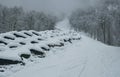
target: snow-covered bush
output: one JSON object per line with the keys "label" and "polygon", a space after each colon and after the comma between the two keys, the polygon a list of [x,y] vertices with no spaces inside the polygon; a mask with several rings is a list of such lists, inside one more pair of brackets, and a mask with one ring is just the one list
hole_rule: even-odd
{"label": "snow-covered bush", "polygon": [[23,60],[32,59],[32,57],[35,57],[42,58],[46,57],[47,53],[51,51],[51,49],[56,48],[62,47],[68,44],[70,44],[75,40],[80,40],[80,35],[75,32],[69,31],[71,32],[52,30],[42,31],[40,32],[32,30],[28,31],[16,31],[8,32],[0,34],[0,65],[19,64],[18,63],[24,64],[22,65],[26,64],[26,61]]}

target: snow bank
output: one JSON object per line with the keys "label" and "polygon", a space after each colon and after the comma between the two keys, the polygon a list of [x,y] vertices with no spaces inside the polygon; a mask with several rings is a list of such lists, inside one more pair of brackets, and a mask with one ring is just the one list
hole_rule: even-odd
{"label": "snow bank", "polygon": [[[16,31],[0,34],[0,59],[5,59],[15,61],[20,61],[25,60],[22,58],[26,58],[22,56],[24,55],[25,57],[25,55],[31,57],[31,56],[35,56],[35,54],[38,55],[35,53],[39,53],[40,56],[40,53],[44,53],[45,54],[52,48],[57,47],[61,47],[67,44],[67,42],[72,43],[72,40],[79,40],[77,39],[81,37],[77,33],[70,31],[66,32],[57,30],[50,30],[39,32],[31,30],[29,31],[22,31],[18,32]],[[34,55],[32,55],[33,53],[34,51]],[[6,36],[7,38],[4,37]]]}

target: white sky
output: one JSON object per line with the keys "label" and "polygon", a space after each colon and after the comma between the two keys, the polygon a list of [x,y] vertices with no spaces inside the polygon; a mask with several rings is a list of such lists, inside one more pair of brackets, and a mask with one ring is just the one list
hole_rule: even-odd
{"label": "white sky", "polygon": [[15,5],[19,6],[23,6],[25,8],[23,9],[30,10],[34,10],[41,11],[52,12],[58,14],[63,13],[68,14],[72,11],[78,8],[82,8],[87,7],[90,5],[91,5],[95,4],[97,0],[0,0],[0,3],[3,4],[4,4],[8,6],[15,6]]}

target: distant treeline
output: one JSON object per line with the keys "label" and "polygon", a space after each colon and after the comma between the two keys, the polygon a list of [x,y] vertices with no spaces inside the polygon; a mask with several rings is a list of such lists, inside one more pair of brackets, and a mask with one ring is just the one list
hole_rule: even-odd
{"label": "distant treeline", "polygon": [[39,31],[44,30],[49,30],[54,29],[55,23],[57,22],[57,18],[54,16],[46,14],[43,12],[39,12],[33,11],[25,12],[22,7],[13,7],[9,8],[5,6],[1,5],[0,6],[0,33],[5,32],[17,30],[19,31],[20,30],[35,30]]}
{"label": "distant treeline", "polygon": [[102,1],[101,6],[97,7],[89,7],[88,9],[82,10],[79,9],[72,13],[71,17],[70,18],[70,23],[75,30],[80,31],[84,31],[84,32],[89,34],[89,35],[95,39],[96,39],[104,43],[109,45],[120,46],[120,0],[100,0]]}

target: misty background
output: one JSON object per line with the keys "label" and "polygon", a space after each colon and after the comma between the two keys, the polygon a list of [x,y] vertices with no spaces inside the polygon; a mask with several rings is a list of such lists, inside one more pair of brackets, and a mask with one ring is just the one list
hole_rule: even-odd
{"label": "misty background", "polygon": [[50,13],[58,16],[59,15],[63,15],[63,14],[67,16],[71,14],[71,12],[79,8],[82,9],[84,9],[91,6],[95,6],[101,3],[99,3],[99,0],[98,0],[0,0],[0,3],[4,5],[7,5],[9,7],[17,6],[21,6],[27,11],[33,10],[38,11],[44,11],[46,13]]}
{"label": "misty background", "polygon": [[19,31],[24,30],[35,30],[39,31],[48,30],[54,30],[55,28],[56,23],[60,22],[61,21],[66,18],[67,18],[72,29],[73,29],[76,31],[83,32],[85,33],[92,38],[102,42],[106,44],[116,46],[120,46],[120,4],[120,0],[0,0],[0,33],[11,31],[15,31],[15,30]]}

